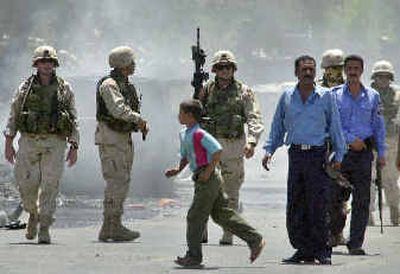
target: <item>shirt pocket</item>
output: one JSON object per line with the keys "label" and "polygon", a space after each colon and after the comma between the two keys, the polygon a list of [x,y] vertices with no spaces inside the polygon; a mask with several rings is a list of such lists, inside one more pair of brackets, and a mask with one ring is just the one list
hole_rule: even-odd
{"label": "shirt pocket", "polygon": [[372,105],[369,103],[365,103],[360,106],[359,111],[360,120],[365,124],[367,124],[371,123],[372,111]]}

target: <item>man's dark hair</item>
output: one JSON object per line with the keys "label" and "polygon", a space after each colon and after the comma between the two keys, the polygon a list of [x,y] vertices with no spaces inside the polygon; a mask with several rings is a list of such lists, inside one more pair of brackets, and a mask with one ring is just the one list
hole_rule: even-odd
{"label": "man's dark hair", "polygon": [[364,62],[363,58],[359,55],[353,54],[346,56],[344,62],[344,66],[346,66],[346,64],[350,61],[357,61],[361,63],[362,68],[364,68]]}
{"label": "man's dark hair", "polygon": [[311,61],[315,64],[313,65],[316,66],[316,62],[314,58],[308,55],[304,55],[297,57],[294,64],[295,66],[295,70],[296,72],[301,62],[310,61]]}
{"label": "man's dark hair", "polygon": [[186,100],[180,103],[180,110],[186,113],[191,113],[195,119],[196,121],[200,121],[201,118],[203,114],[203,107],[200,101],[195,99],[191,99],[193,100]]}

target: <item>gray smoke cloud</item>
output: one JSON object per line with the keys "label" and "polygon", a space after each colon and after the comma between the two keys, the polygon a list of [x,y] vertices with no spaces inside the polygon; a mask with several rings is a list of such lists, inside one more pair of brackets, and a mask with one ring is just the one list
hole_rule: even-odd
{"label": "gray smoke cloud", "polygon": [[[76,95],[82,135],[82,145],[79,162],[75,168],[66,170],[63,182],[63,191],[101,193],[104,185],[100,170],[97,149],[94,145],[95,85],[99,78],[108,73],[107,55],[114,46],[128,45],[134,48],[137,56],[137,71],[133,79],[143,96],[143,114],[150,120],[151,130],[148,141],[142,142],[139,136],[135,137],[135,156],[132,191],[141,195],[160,196],[169,194],[174,190],[171,182],[163,178],[161,171],[178,160],[178,146],[177,133],[180,127],[176,119],[178,103],[191,95],[190,81],[193,69],[190,48],[195,42],[195,27],[201,26],[201,43],[207,54],[207,69],[213,52],[219,49],[230,49],[236,54],[239,64],[237,77],[254,87],[260,99],[267,133],[281,87],[279,83],[285,81],[294,81],[293,60],[301,54],[309,54],[316,57],[318,65],[323,51],[329,48],[341,48],[347,53],[358,53],[365,57],[366,69],[363,80],[368,83],[372,63],[381,58],[390,59],[396,67],[400,67],[400,57],[397,53],[398,37],[397,30],[400,20],[395,11],[399,10],[400,4],[394,0],[349,1],[285,0],[276,1],[198,0],[191,1],[177,0],[88,0],[84,1],[70,0],[62,1],[40,0],[3,0],[0,4],[0,79],[1,124],[3,129],[12,93],[21,80],[33,73],[30,60],[33,49],[42,44],[54,45],[59,51],[61,66],[58,73],[72,83]],[[282,172],[286,167],[286,157],[283,149],[277,156],[275,170],[268,174],[263,171],[260,164],[263,152],[259,147],[255,158],[246,162],[248,187],[260,184],[260,180],[267,180],[282,184],[283,180]],[[3,149],[3,138],[0,143]],[[261,141],[265,141],[266,133]]]}

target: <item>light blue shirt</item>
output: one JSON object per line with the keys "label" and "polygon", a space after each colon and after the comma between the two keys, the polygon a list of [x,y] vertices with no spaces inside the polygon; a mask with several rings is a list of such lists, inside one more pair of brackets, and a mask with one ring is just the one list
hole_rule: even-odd
{"label": "light blue shirt", "polygon": [[199,168],[205,166],[210,163],[213,154],[223,149],[222,148],[221,144],[210,134],[206,131],[200,128],[199,124],[196,124],[192,127],[183,129],[180,133],[180,142],[181,140],[180,150],[181,158],[189,161],[191,171],[195,171]]}
{"label": "light blue shirt", "polygon": [[324,145],[328,136],[331,139],[335,153],[335,160],[341,162],[345,152],[345,142],[341,127],[340,120],[335,98],[328,89],[316,85],[315,88],[303,104],[297,85],[284,91],[278,103],[271,127],[269,137],[263,147],[267,153],[273,154],[277,148],[284,144],[288,145],[293,144],[303,144],[307,145],[320,146]]}
{"label": "light blue shirt", "polygon": [[337,102],[346,143],[351,144],[357,137],[363,140],[369,137],[374,137],[377,147],[379,157],[383,157],[385,152],[385,130],[383,112],[379,93],[372,88],[362,86],[361,90],[357,97],[354,99],[347,84],[345,84],[340,86],[333,88],[332,92],[336,95]]}

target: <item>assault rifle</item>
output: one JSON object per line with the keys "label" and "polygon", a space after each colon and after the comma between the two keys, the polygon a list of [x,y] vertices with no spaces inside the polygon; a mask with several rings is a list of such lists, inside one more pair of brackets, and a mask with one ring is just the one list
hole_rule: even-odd
{"label": "assault rifle", "polygon": [[193,97],[195,99],[199,99],[199,93],[201,90],[203,86],[203,82],[209,79],[209,74],[206,72],[204,72],[203,65],[204,67],[206,55],[203,49],[201,49],[200,44],[200,29],[198,26],[197,31],[197,40],[196,45],[191,47],[192,51],[192,60],[194,61],[195,67],[195,71],[193,74],[193,78],[191,82],[191,84],[194,88],[194,92]]}
{"label": "assault rifle", "polygon": [[377,159],[376,164],[376,176],[375,183],[378,193],[378,205],[380,224],[380,229],[382,235],[383,233],[383,222],[382,203],[382,199],[383,201],[382,194],[382,168]]}

